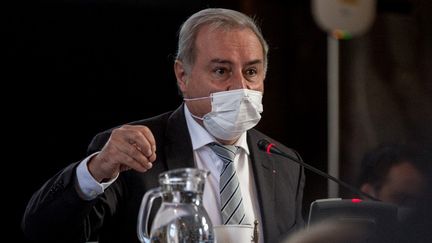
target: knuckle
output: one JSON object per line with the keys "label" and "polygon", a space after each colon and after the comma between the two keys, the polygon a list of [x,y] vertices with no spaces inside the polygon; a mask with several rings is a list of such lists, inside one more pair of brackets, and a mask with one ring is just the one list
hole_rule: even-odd
{"label": "knuckle", "polygon": [[151,130],[146,126],[144,126],[143,129],[146,133],[151,133]]}
{"label": "knuckle", "polygon": [[113,129],[111,133],[112,135],[113,137],[113,135],[116,136],[120,133],[122,133],[123,127],[124,126],[117,128]]}

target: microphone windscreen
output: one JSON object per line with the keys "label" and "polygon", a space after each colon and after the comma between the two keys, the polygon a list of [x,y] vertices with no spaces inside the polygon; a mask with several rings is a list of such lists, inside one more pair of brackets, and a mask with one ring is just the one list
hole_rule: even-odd
{"label": "microphone windscreen", "polygon": [[268,146],[270,145],[270,141],[269,143],[266,139],[260,139],[257,143],[258,148],[264,151],[266,151]]}

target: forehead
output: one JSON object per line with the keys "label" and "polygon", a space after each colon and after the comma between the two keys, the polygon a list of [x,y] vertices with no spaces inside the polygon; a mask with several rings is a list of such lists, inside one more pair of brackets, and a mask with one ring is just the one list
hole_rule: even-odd
{"label": "forehead", "polygon": [[263,59],[263,48],[261,42],[253,31],[248,28],[237,28],[215,27],[207,25],[202,27],[201,27],[197,34],[196,41],[196,46],[198,57],[200,54],[209,55],[222,55],[227,57],[239,55],[246,58]]}

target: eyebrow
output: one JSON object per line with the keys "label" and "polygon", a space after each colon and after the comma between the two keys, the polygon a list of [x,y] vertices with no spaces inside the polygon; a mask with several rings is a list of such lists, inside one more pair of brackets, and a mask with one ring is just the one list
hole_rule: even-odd
{"label": "eyebrow", "polygon": [[[209,62],[213,63],[222,64],[232,64],[232,62],[230,61],[217,58],[215,59],[213,59]],[[259,59],[255,59],[257,60],[253,60],[246,63],[247,67],[248,66],[256,64],[260,64],[264,62],[263,61]]]}

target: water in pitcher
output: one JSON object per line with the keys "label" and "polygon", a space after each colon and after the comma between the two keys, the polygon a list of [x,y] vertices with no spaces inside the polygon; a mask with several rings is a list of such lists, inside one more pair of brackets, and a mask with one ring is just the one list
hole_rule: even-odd
{"label": "water in pitcher", "polygon": [[[184,168],[165,172],[159,176],[160,187],[151,190],[146,193],[143,198],[138,219],[138,235],[141,242],[182,243],[190,242],[205,243],[214,243],[214,236],[213,227],[209,217],[202,204],[202,197],[204,186],[208,173],[207,171],[191,168]],[[162,203],[156,214],[151,227],[150,236],[146,231],[148,225],[149,215],[153,200],[158,197],[162,197]]]}

